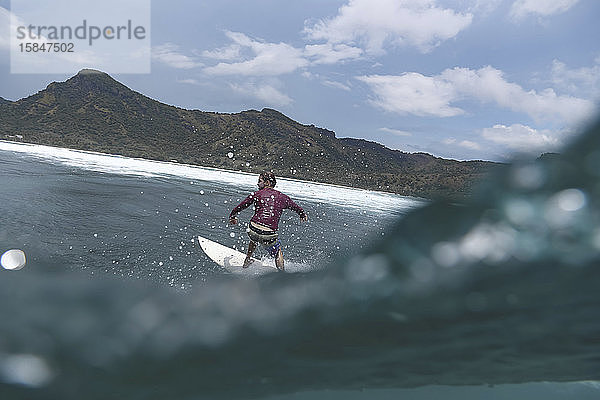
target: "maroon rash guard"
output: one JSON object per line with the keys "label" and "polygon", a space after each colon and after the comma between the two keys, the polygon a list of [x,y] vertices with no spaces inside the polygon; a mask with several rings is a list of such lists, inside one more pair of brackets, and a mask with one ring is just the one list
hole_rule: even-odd
{"label": "maroon rash guard", "polygon": [[240,212],[254,203],[255,213],[250,222],[255,222],[264,226],[268,227],[274,231],[278,230],[278,224],[281,216],[284,209],[290,209],[296,212],[302,219],[305,215],[305,211],[286,195],[270,187],[266,187],[257,191],[250,195],[231,211],[230,218],[234,217]]}

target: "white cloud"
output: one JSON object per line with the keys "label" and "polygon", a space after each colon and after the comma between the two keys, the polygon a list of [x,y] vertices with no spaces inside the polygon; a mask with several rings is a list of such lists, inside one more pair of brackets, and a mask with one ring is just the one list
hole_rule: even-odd
{"label": "white cloud", "polygon": [[407,137],[412,136],[412,133],[406,131],[395,129],[384,127],[383,128],[379,128],[379,131],[384,131],[382,132],[390,133],[397,136]]}
{"label": "white cloud", "polygon": [[[462,154],[467,159],[472,159],[474,152],[491,154],[493,159],[502,160],[508,160],[512,158],[515,153],[523,154],[538,155],[545,152],[558,151],[572,135],[572,131],[564,130],[555,131],[543,129],[536,129],[519,123],[510,125],[497,124],[490,128],[481,129],[479,132],[480,138],[471,140],[463,140],[452,137],[444,139],[442,142],[449,154]],[[466,154],[460,150],[460,148],[469,150]]]}
{"label": "white cloud", "polygon": [[305,45],[304,55],[310,59],[312,59],[312,64],[334,64],[342,61],[359,59],[363,53],[362,49],[344,44],[339,44],[325,43],[327,44],[309,45]]}
{"label": "white cloud", "polygon": [[351,91],[352,87],[351,83],[347,81],[344,83],[332,80],[324,77],[320,74],[307,71],[303,71],[300,75],[309,80],[318,80],[322,85],[346,91]]}
{"label": "white cloud", "polygon": [[468,148],[466,149],[473,150],[481,150],[481,146],[477,143],[472,141],[466,140],[464,140],[460,142],[457,144],[461,147]]}
{"label": "white cloud", "polygon": [[200,85],[200,83],[198,80],[191,78],[187,78],[189,79],[177,79],[176,82],[178,83],[194,85]]}
{"label": "white cloud", "polygon": [[441,43],[458,35],[458,33],[470,25],[473,17],[471,14],[460,14],[451,9],[438,7],[435,0],[349,0],[348,3],[339,8],[337,16],[320,20],[311,26],[306,22],[304,31],[309,39],[316,40],[324,40],[330,43],[338,44],[343,43],[350,45],[360,43],[369,54],[383,54],[385,44],[414,46],[423,52],[428,52]]}
{"label": "white cloud", "polygon": [[202,56],[208,58],[220,60],[235,60],[241,58],[241,51],[242,47],[237,44],[233,44],[228,46],[210,51],[206,51],[202,52]]}
{"label": "white cloud", "polygon": [[[211,51],[206,51],[201,54],[205,57],[224,61],[204,69],[206,73],[213,75],[271,76],[283,75],[311,65],[324,64],[331,64],[360,58],[363,53],[362,49],[344,44],[335,44],[329,43],[323,44],[307,45],[303,48],[297,48],[285,43],[271,43],[253,39],[242,33],[236,32],[226,32],[227,36],[233,41],[231,45]],[[243,57],[244,52],[249,53],[250,57]],[[235,60],[241,60],[236,62],[224,62]]]}
{"label": "white cloud", "polygon": [[234,41],[234,45],[246,48],[252,52],[253,58],[244,61],[228,63],[222,62],[214,66],[204,68],[205,72],[212,75],[231,75],[254,76],[275,76],[293,72],[298,69],[307,66],[309,63],[303,55],[303,51],[284,43],[269,43],[251,39],[243,33],[231,32],[227,32],[227,36]]}
{"label": "white cloud", "polygon": [[[8,10],[0,6],[0,49],[5,50],[10,50],[11,44],[11,32],[14,32],[18,26],[24,26],[28,25],[22,18]],[[30,41],[35,42],[42,43],[47,42],[47,39],[43,36],[39,37]]]}
{"label": "white cloud", "polygon": [[489,128],[483,129],[482,134],[483,138],[494,143],[507,147],[508,149],[522,153],[537,153],[545,151],[551,151],[556,150],[561,147],[563,143],[561,138],[557,134],[547,130],[539,130],[520,124],[515,124],[508,126],[499,124]]}
{"label": "white cloud", "polygon": [[557,60],[554,60],[552,66],[552,82],[558,87],[572,93],[586,93],[591,97],[600,97],[600,57],[595,60],[595,65],[591,67],[584,67],[576,69],[569,69],[566,64]]}
{"label": "white cloud", "polygon": [[510,15],[517,19],[521,19],[529,15],[548,16],[566,12],[568,10],[576,4],[577,4],[579,0],[516,0],[511,7]]}
{"label": "white cloud", "polygon": [[523,112],[536,120],[560,120],[572,123],[581,121],[592,115],[595,107],[591,101],[570,96],[559,96],[552,88],[548,88],[538,93],[534,90],[527,91],[517,84],[508,82],[504,79],[502,71],[488,66],[475,71],[465,68],[446,69],[439,77],[445,81],[451,82],[459,95],[466,96],[485,102],[495,103],[499,106],[517,112]]}
{"label": "white cloud", "polygon": [[267,105],[274,106],[286,106],[292,103],[293,99],[283,93],[273,86],[268,84],[254,84],[251,83],[242,85],[234,84],[230,84],[230,87],[235,91],[245,96],[256,98],[260,100]]}
{"label": "white cloud", "polygon": [[328,80],[324,80],[323,83],[324,85],[335,88],[340,89],[346,91],[351,91],[351,87],[347,85],[340,82],[332,81]]}
{"label": "white cloud", "polygon": [[[102,62],[102,58],[97,54],[89,50],[85,50],[74,53],[67,53],[57,52],[32,54],[27,63],[30,66],[34,66],[40,70],[46,70],[52,62],[57,63],[65,62],[72,66],[80,65],[80,68],[97,65]],[[0,6],[0,50],[11,50],[11,32],[15,32],[18,26],[28,26],[29,24],[19,16]],[[32,39],[27,39],[31,42],[40,44],[52,42],[42,34],[37,37]],[[12,44],[15,46],[14,51],[18,51],[16,42]],[[16,68],[23,66],[17,63]]]}
{"label": "white cloud", "polygon": [[486,17],[492,13],[501,5],[504,0],[472,0],[473,5],[467,9],[474,14],[479,18]]}
{"label": "white cloud", "polygon": [[406,73],[399,76],[374,75],[357,77],[357,79],[368,84],[376,96],[369,101],[374,105],[388,111],[403,114],[410,114],[421,116],[450,117],[464,113],[461,109],[449,106],[451,102],[456,99],[456,94],[452,84],[443,80],[424,76],[418,73]]}
{"label": "white cloud", "polygon": [[189,69],[203,66],[203,64],[190,57],[179,52],[179,46],[171,43],[167,43],[152,48],[152,58],[174,68],[181,69]]}
{"label": "white cloud", "polygon": [[418,73],[406,73],[399,76],[383,76],[379,75],[363,76],[357,78],[370,86],[376,96],[370,102],[386,111],[423,116],[448,117],[463,114],[464,110],[452,105],[462,100],[475,100],[485,103],[493,103],[502,108],[525,113],[535,120],[555,121],[573,123],[581,122],[592,115],[595,108],[591,101],[570,96],[558,96],[551,87],[538,93],[534,90],[527,91],[517,84],[505,81],[502,71],[489,66],[476,70],[461,68],[446,69],[440,75],[428,77]]}
{"label": "white cloud", "polygon": [[466,140],[459,141],[455,138],[447,138],[442,141],[443,145],[450,146],[456,146],[465,148],[471,150],[481,150],[482,147],[477,143],[472,141]]}
{"label": "white cloud", "polygon": [[6,9],[0,6],[0,50],[6,50],[10,49],[10,35],[11,13]]}

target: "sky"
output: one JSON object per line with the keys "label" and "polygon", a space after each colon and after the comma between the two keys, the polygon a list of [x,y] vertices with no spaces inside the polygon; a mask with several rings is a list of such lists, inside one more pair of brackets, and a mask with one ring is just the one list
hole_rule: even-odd
{"label": "sky", "polygon": [[[365,138],[405,152],[424,152],[451,159],[506,161],[520,153],[537,156],[545,152],[558,151],[595,118],[600,100],[600,1],[592,0],[196,0],[156,1],[151,2],[151,73],[111,74],[114,78],[138,92],[165,103],[188,109],[233,113],[251,109],[273,108],[297,121],[335,131],[337,137]],[[9,29],[11,6],[8,0],[0,0],[0,96],[14,101],[40,91],[53,81],[64,81],[77,72],[54,74],[11,74]]]}

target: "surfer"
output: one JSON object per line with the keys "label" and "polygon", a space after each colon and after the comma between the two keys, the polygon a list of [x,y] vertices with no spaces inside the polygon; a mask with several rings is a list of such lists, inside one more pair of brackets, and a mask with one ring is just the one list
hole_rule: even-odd
{"label": "surfer", "polygon": [[302,221],[307,221],[307,216],[303,209],[286,195],[274,189],[276,182],[275,175],[269,171],[263,171],[258,178],[258,191],[251,194],[232,210],[229,217],[229,223],[233,225],[237,224],[237,214],[251,205],[254,205],[255,212],[249,223],[247,231],[250,241],[248,246],[247,255],[242,267],[247,268],[251,261],[251,257],[255,250],[258,243],[261,243],[267,250],[271,256],[275,258],[275,264],[278,270],[283,271],[284,267],[283,253],[281,247],[281,243],[277,233],[279,220],[284,209],[291,209],[297,213]]}

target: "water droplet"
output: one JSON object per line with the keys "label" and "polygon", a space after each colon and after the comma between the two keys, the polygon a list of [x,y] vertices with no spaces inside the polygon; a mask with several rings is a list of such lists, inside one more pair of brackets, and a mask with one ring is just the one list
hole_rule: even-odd
{"label": "water droplet", "polygon": [[515,168],[512,172],[512,176],[511,176],[514,186],[525,189],[530,189],[532,190],[540,188],[544,183],[546,179],[545,173],[540,166],[536,165],[526,165]]}
{"label": "water droplet", "polygon": [[586,196],[581,190],[577,189],[568,189],[558,193],[556,196],[556,200],[558,205],[562,210],[570,212],[576,211],[582,208],[586,205]]}
{"label": "water droplet", "polygon": [[435,262],[439,265],[445,267],[452,267],[456,265],[460,260],[460,252],[457,245],[447,242],[441,242],[435,244],[432,249],[432,257]]}
{"label": "water droplet", "polygon": [[5,382],[32,387],[40,387],[46,385],[52,380],[54,373],[43,358],[30,354],[15,354],[0,358],[0,375]]}
{"label": "water droplet", "polygon": [[8,270],[20,270],[25,266],[26,262],[26,258],[25,254],[22,250],[16,249],[12,249],[7,251],[2,255],[0,259],[0,263],[2,267]]}

